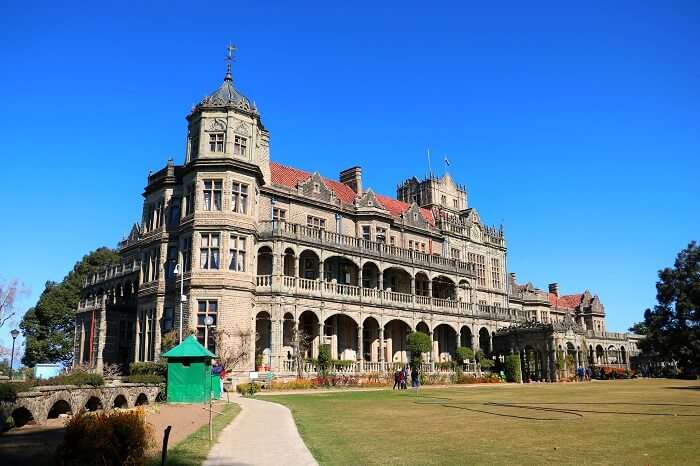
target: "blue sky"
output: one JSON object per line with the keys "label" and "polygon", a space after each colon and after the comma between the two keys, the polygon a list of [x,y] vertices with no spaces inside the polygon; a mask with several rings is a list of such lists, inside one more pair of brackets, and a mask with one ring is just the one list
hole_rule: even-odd
{"label": "blue sky", "polygon": [[187,114],[192,104],[221,84],[226,44],[231,40],[239,46],[233,77],[239,89],[256,101],[272,137],[272,159],[332,177],[354,163],[363,166],[365,185],[390,195],[402,179],[427,172],[426,147],[432,148],[435,170],[442,171],[439,160],[448,155],[453,176],[468,187],[470,202],[488,224],[505,224],[510,271],[542,288],[557,280],[564,294],[591,289],[606,304],[609,330],[623,330],[642,317],[643,310],[654,303],[657,270],[672,263],[677,252],[698,236],[700,150],[700,4],[696,2],[618,2],[563,7],[562,3],[502,2],[497,8],[463,2],[429,4],[425,2],[369,3],[340,7],[319,3],[232,2],[195,6],[191,2],[77,3],[4,2],[0,7],[0,100],[4,110],[0,127],[4,224],[0,231],[0,277],[21,279],[31,291],[18,304],[20,313],[35,302],[46,280],[60,280],[83,254],[102,245],[113,246],[140,217],[141,195],[148,171],[162,167],[170,156],[182,163]]}

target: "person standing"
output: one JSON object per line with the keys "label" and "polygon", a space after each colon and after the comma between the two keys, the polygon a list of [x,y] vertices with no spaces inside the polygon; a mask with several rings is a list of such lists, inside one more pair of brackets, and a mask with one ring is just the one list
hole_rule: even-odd
{"label": "person standing", "polygon": [[394,385],[392,389],[396,389],[398,386],[400,390],[400,376],[399,371],[396,371],[394,374]]}

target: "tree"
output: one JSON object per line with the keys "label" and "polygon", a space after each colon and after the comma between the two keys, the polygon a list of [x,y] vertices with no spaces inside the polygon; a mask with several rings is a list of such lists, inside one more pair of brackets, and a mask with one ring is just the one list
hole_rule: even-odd
{"label": "tree", "polygon": [[421,332],[412,332],[408,334],[407,341],[407,348],[411,354],[411,360],[410,364],[412,369],[419,367],[422,361],[422,354],[430,352],[432,349],[432,342],[430,336]]}
{"label": "tree", "polygon": [[0,328],[7,323],[15,316],[15,311],[14,306],[18,296],[27,292],[17,280],[12,280],[8,282],[0,281]]}
{"label": "tree", "polygon": [[700,367],[700,246],[694,241],[678,254],[673,267],[660,270],[658,274],[659,280],[656,285],[657,293],[657,303],[653,309],[647,309],[644,314],[644,321],[632,327],[645,336],[638,344],[643,352],[667,361],[675,360],[687,372],[696,372]]}
{"label": "tree", "polygon": [[114,250],[107,248],[99,248],[82,258],[60,283],[48,281],[36,305],[27,311],[20,324],[25,340],[25,353],[21,363],[31,367],[38,363],[53,362],[60,362],[67,365],[72,361],[75,311],[77,309],[80,293],[86,278],[106,266],[116,264],[119,258]]}
{"label": "tree", "polygon": [[[237,327],[234,331],[229,331],[222,328],[215,331],[215,337],[217,358],[222,364],[226,372],[232,372],[248,365],[251,352],[253,337],[250,330]],[[254,338],[257,342],[257,333]]]}
{"label": "tree", "polygon": [[460,365],[465,363],[465,362],[474,359],[474,353],[472,349],[468,347],[458,347],[455,352],[455,358]]}

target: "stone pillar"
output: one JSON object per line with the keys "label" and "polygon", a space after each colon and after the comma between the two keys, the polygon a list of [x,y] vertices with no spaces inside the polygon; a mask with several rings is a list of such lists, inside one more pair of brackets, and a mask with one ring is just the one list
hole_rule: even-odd
{"label": "stone pillar", "polygon": [[299,264],[300,261],[299,256],[295,255],[294,258],[294,265],[293,276],[297,277],[301,277],[300,273]]}
{"label": "stone pillar", "polygon": [[85,332],[85,322],[84,318],[81,318],[80,321],[81,322],[80,329],[80,350],[78,359],[74,357],[74,361],[77,359],[79,364],[82,364],[84,362],[84,358]]}
{"label": "stone pillar", "polygon": [[97,333],[97,353],[95,371],[100,374],[102,373],[104,364],[103,355],[107,329],[107,323],[106,321],[107,317],[106,313],[107,299],[107,295],[103,293],[99,317],[99,327]]}
{"label": "stone pillar", "polygon": [[383,273],[380,269],[378,276],[378,286],[379,290],[383,290],[384,289],[383,280]]}
{"label": "stone pillar", "polygon": [[319,278],[322,282],[324,279],[324,261],[319,261]]}
{"label": "stone pillar", "polygon": [[415,278],[416,277],[412,276],[410,278],[410,292],[413,298],[415,297],[416,291],[415,282]]}
{"label": "stone pillar", "polygon": [[136,315],[135,325],[134,346],[134,359],[133,357],[134,362],[140,362],[140,343],[141,337],[140,339],[141,329],[141,318],[140,320],[141,311],[137,310]]}
{"label": "stone pillar", "polygon": [[380,372],[384,372],[384,331],[383,318],[378,330],[379,353]]}
{"label": "stone pillar", "polygon": [[479,349],[478,337],[477,334],[473,333],[471,333],[471,346],[474,353],[476,353]]}
{"label": "stone pillar", "polygon": [[434,334],[434,331],[431,336],[432,340],[432,354],[431,359],[433,363],[440,360],[439,355],[439,336]]}
{"label": "stone pillar", "polygon": [[275,321],[271,320],[271,349],[272,362],[271,366],[273,371],[280,371],[282,368],[282,359],[281,355],[282,351],[282,328],[283,324],[282,320],[276,319]]}
{"label": "stone pillar", "polygon": [[361,266],[358,270],[358,287],[362,288],[363,286],[363,273],[362,268]]}
{"label": "stone pillar", "polygon": [[527,364],[526,353],[524,349],[523,348],[520,352],[521,370],[521,383],[524,383],[526,375],[527,375],[528,379],[530,377],[529,370],[529,365]]}
{"label": "stone pillar", "polygon": [[488,351],[488,352],[490,356],[493,352],[493,336],[491,332],[489,331]]}
{"label": "stone pillar", "polygon": [[364,348],[363,341],[363,327],[359,326],[357,330],[358,331],[357,340],[357,346],[358,348],[356,358],[359,363],[358,368],[359,372],[364,372],[364,361],[363,346]]}
{"label": "stone pillar", "polygon": [[428,282],[428,297],[432,298],[433,297],[432,288],[432,279],[429,279]]}
{"label": "stone pillar", "polygon": [[331,359],[339,359],[338,348],[338,335],[339,331],[338,326],[338,318],[337,314],[333,316],[332,321],[331,347],[331,352],[330,350]]}

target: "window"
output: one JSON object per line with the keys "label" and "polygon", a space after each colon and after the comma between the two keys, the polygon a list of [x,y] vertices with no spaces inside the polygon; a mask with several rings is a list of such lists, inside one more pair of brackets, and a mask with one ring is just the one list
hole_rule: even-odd
{"label": "window", "polygon": [[236,182],[232,183],[232,211],[243,214],[247,214],[248,194],[248,185]]}
{"label": "window", "polygon": [[492,258],[491,261],[492,288],[499,289],[501,288],[501,271],[500,262],[498,258]]}
{"label": "window", "polygon": [[310,216],[307,216],[307,227],[320,230],[325,230],[326,226],[326,220],[318,217],[312,216],[308,215]]}
{"label": "window", "polygon": [[239,272],[245,272],[246,246],[246,238],[242,236],[230,235],[229,250],[229,255],[230,261],[229,266],[229,270]]}
{"label": "window", "polygon": [[177,263],[177,245],[168,246],[167,253],[167,261],[165,267],[165,273],[166,279],[169,279],[175,276],[174,275],[175,267]]}
{"label": "window", "polygon": [[444,206],[448,205],[447,204],[447,199],[445,195],[442,195],[441,198],[441,204]]}
{"label": "window", "polygon": [[174,318],[173,309],[172,307],[165,307],[164,311],[163,324],[163,329],[164,331],[168,331],[172,329],[173,327],[173,322]]}
{"label": "window", "polygon": [[320,192],[320,184],[318,182],[314,182],[313,185],[313,192],[317,194],[321,193]]}
{"label": "window", "polygon": [[[216,353],[215,335],[217,321],[218,305],[216,300],[198,300],[197,321],[197,340],[210,351]],[[206,317],[212,317],[213,321],[212,325],[208,327],[205,324]]]}
{"label": "window", "polygon": [[363,225],[362,228],[362,238],[367,241],[370,241],[371,239],[371,230],[369,225]]}
{"label": "window", "polygon": [[486,286],[485,258],[485,256],[480,254],[472,253],[468,253],[468,261],[475,264],[478,285],[482,286]]}
{"label": "window", "polygon": [[396,238],[395,236],[391,236],[390,239],[390,244],[391,246],[395,246],[396,244]]}
{"label": "window", "polygon": [[378,227],[376,230],[376,241],[380,243],[386,243],[386,239],[387,229]]}
{"label": "window", "polygon": [[200,269],[219,269],[219,233],[204,233],[201,235],[200,256]]}
{"label": "window", "polygon": [[211,152],[224,152],[224,133],[210,133],[209,136],[209,144]]}
{"label": "window", "polygon": [[408,248],[409,250],[413,250],[413,240],[409,240],[408,244]]}
{"label": "window", "polygon": [[192,237],[184,237],[181,241],[181,249],[183,265],[184,272],[189,272],[191,269],[192,242]]}
{"label": "window", "polygon": [[425,253],[426,251],[426,245],[425,243],[421,243],[420,248],[422,253]]}
{"label": "window", "polygon": [[170,205],[168,224],[171,225],[178,225],[180,218],[180,199],[175,197],[171,198],[171,207]]}
{"label": "window", "polygon": [[451,248],[451,258],[454,259],[460,259],[460,252],[459,248]]}
{"label": "window", "polygon": [[204,204],[204,210],[209,211],[216,210],[221,211],[222,191],[222,180],[204,180],[203,200]]}
{"label": "window", "polygon": [[192,184],[187,187],[187,192],[185,198],[186,210],[185,215],[190,215],[194,213],[195,201],[195,186],[196,185]]}
{"label": "window", "polygon": [[234,155],[246,156],[247,142],[247,138],[240,136],[236,135],[234,138]]}
{"label": "window", "polygon": [[285,209],[277,208],[273,208],[273,212],[272,217],[274,222],[286,222],[286,211]]}
{"label": "window", "polygon": [[453,200],[454,208],[457,209],[458,209],[459,205],[458,200],[456,199]]}

